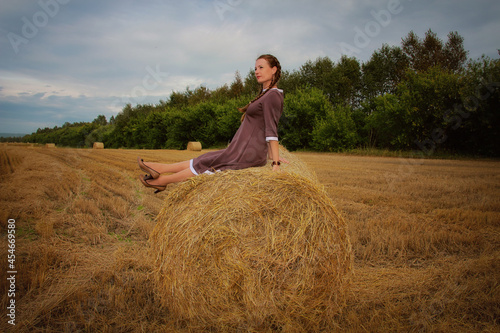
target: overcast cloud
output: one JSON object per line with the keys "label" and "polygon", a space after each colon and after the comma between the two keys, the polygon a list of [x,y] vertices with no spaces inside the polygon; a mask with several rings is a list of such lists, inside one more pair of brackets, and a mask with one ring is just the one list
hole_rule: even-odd
{"label": "overcast cloud", "polygon": [[160,99],[166,100],[172,91],[184,91],[188,86],[193,89],[203,85],[212,89],[232,81],[237,70],[244,76],[253,68],[256,57],[263,53],[272,53],[279,58],[283,68],[287,70],[298,69],[305,61],[327,56],[336,61],[345,53],[365,62],[384,43],[398,46],[411,29],[422,37],[429,28],[445,41],[449,32],[456,31],[464,38],[469,57],[475,59],[484,54],[496,60],[500,46],[500,2],[496,0],[374,0],[316,1],[294,0],[204,0],[181,1],[159,0],[144,1],[80,0],[3,0],[0,4],[0,133],[31,133],[39,128],[60,126],[66,122],[91,121],[101,114],[109,118],[119,112],[128,103],[158,103]]}

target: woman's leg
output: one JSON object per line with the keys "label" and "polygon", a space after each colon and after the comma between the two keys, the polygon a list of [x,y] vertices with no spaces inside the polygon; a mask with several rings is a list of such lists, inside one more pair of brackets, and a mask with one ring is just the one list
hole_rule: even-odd
{"label": "woman's leg", "polygon": [[186,169],[189,169],[190,165],[190,160],[171,164],[167,164],[152,162],[143,162],[147,167],[151,168],[161,174],[164,173],[176,173],[182,171]]}
{"label": "woman's leg", "polygon": [[[196,176],[192,172],[189,166],[189,162],[188,160],[187,168],[184,169],[169,175],[161,175],[156,179],[152,179],[147,181],[148,184],[153,185],[165,186],[169,184],[183,181],[191,177]],[[172,172],[170,171],[164,171],[167,172]]]}

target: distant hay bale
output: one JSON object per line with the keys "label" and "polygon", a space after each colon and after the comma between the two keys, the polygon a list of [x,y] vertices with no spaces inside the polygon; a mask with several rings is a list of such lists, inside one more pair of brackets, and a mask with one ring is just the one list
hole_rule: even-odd
{"label": "distant hay bale", "polygon": [[280,173],[272,172],[270,166],[233,171],[220,172],[213,175],[201,175],[179,184],[169,192],[150,238],[151,253],[155,261],[154,275],[158,292],[165,306],[180,320],[187,320],[189,327],[196,330],[213,329],[217,331],[261,331],[281,329],[285,332],[316,331],[337,328],[334,317],[341,310],[352,267],[352,252],[345,222],[334,207],[331,200],[311,172],[304,169],[305,165],[287,152],[282,152],[292,162]]}
{"label": "distant hay bale", "polygon": [[187,150],[192,151],[200,151],[202,150],[202,146],[200,142],[188,142],[187,149]]}
{"label": "distant hay bale", "polygon": [[53,143],[47,143],[46,145],[45,143],[45,148],[54,148],[57,146]]}
{"label": "distant hay bale", "polygon": [[101,142],[94,142],[93,145],[93,149],[104,149],[104,144]]}

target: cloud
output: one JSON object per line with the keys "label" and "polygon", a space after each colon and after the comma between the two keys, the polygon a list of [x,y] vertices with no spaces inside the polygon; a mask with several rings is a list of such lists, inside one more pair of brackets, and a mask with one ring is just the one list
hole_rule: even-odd
{"label": "cloud", "polygon": [[[66,121],[92,121],[98,114],[115,115],[127,103],[156,103],[161,99],[166,100],[172,91],[182,91],[188,86],[192,89],[202,84],[214,89],[232,81],[237,70],[244,76],[253,68],[256,57],[263,53],[273,53],[279,58],[285,70],[297,69],[308,60],[328,56],[336,62],[342,54],[341,43],[354,45],[357,28],[363,30],[377,20],[372,14],[388,9],[389,4],[399,3],[402,11],[391,15],[390,22],[379,30],[354,56],[364,62],[384,43],[398,45],[411,29],[421,36],[431,27],[443,40],[450,31],[457,30],[465,39],[465,46],[471,50],[470,57],[476,57],[484,53],[496,57],[500,42],[493,32],[500,30],[499,21],[495,16],[500,10],[499,3],[493,0],[465,1],[355,0],[340,1],[322,0],[311,2],[295,0],[238,0],[148,1],[147,3],[129,0],[118,1],[7,0],[2,3],[0,22],[0,132],[35,131],[38,127],[61,125]],[[19,42],[17,54],[8,34],[16,34],[28,42]],[[25,34],[28,24],[34,24],[37,30],[29,36]],[[52,4],[52,15],[42,8],[41,4]],[[151,71],[161,73],[161,82],[152,78]]]}

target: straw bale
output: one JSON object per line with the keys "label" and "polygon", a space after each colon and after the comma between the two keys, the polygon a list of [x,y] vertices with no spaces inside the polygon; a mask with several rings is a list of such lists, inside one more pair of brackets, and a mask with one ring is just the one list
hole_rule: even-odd
{"label": "straw bale", "polygon": [[46,145],[45,143],[45,148],[54,148],[57,146],[53,143],[47,143]]}
{"label": "straw bale", "polygon": [[158,293],[164,305],[182,322],[195,330],[232,331],[236,330],[251,331],[282,330],[288,332],[330,330],[338,327],[334,318],[341,310],[352,267],[352,252],[345,222],[312,172],[305,170],[305,165],[288,153],[289,165],[284,166],[282,172],[272,172],[270,166],[198,176],[177,185],[169,193],[157,218],[157,223],[150,237],[150,248],[155,264],[154,274]]}
{"label": "straw bale", "polygon": [[101,142],[94,142],[93,145],[93,149],[104,149],[104,144]]}
{"label": "straw bale", "polygon": [[202,146],[200,142],[188,142],[187,149],[187,150],[192,151],[200,151],[202,150]]}

